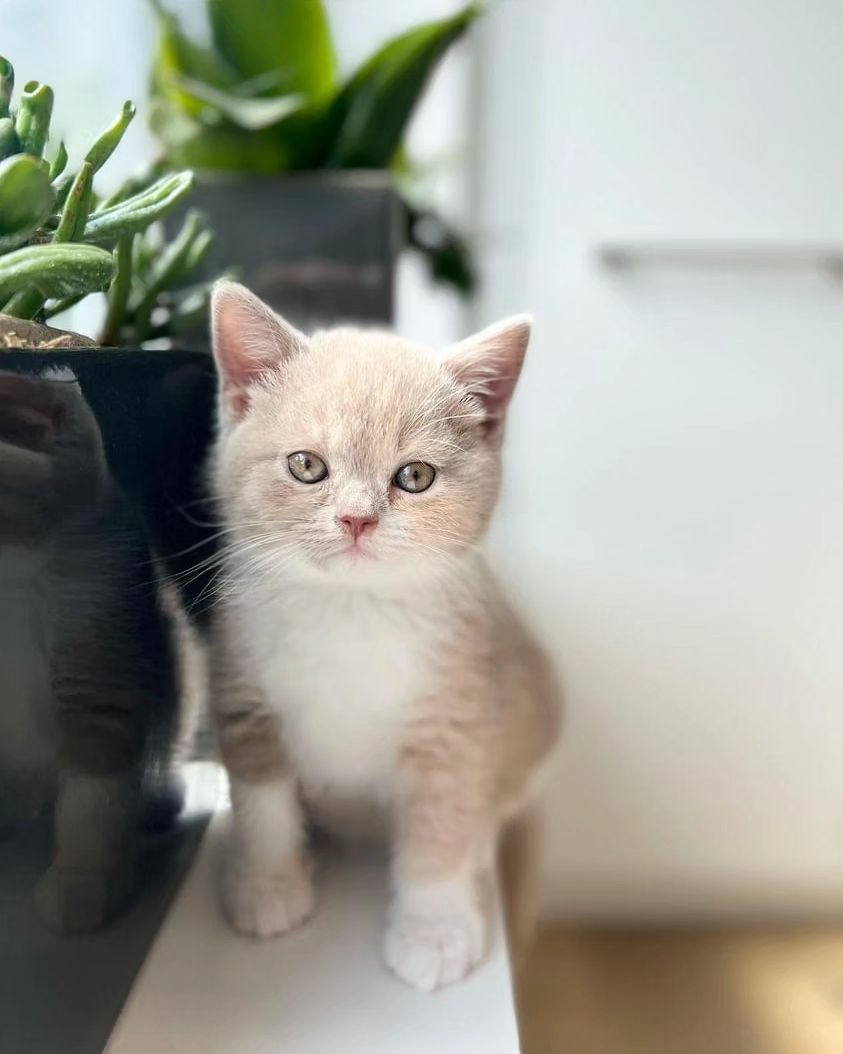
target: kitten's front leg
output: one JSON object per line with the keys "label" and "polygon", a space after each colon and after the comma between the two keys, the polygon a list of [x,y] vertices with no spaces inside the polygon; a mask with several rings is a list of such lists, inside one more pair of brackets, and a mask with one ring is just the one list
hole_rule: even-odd
{"label": "kitten's front leg", "polygon": [[301,923],[312,912],[314,901],[310,869],[304,850],[303,823],[294,780],[288,767],[275,719],[256,701],[256,693],[244,691],[241,683],[232,683],[232,678],[215,676],[213,692],[222,754],[230,777],[233,827],[232,841],[223,879],[224,907],[235,929],[263,938],[279,935]]}
{"label": "kitten's front leg", "polygon": [[305,920],[313,910],[314,900],[309,863],[302,853],[302,823],[294,784],[289,778],[255,782],[232,778],[231,785],[234,837],[224,877],[223,893],[226,910],[234,927],[241,932],[263,938],[283,934]]}
{"label": "kitten's front leg", "polygon": [[491,753],[484,749],[487,728],[435,719],[414,725],[411,744],[401,763],[393,868],[394,891],[384,948],[386,963],[408,984],[427,991],[461,980],[482,960],[487,943],[487,921],[482,903],[480,879],[491,858],[495,832],[491,802]]}

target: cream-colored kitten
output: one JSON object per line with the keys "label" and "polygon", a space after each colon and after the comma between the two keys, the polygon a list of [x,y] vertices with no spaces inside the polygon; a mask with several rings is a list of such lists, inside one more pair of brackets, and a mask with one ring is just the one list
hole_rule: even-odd
{"label": "cream-colored kitten", "polygon": [[385,942],[385,960],[406,982],[427,990],[462,978],[483,956],[486,932],[478,881],[491,864],[499,831],[527,802],[532,774],[555,740],[556,722],[552,681],[542,655],[506,605],[478,548],[498,496],[503,419],[526,352],[530,323],[523,317],[510,319],[456,346],[442,358],[387,333],[340,329],[303,336],[240,285],[219,284],[213,302],[214,345],[220,374],[220,431],[213,465],[227,538],[214,628],[212,692],[224,760],[231,778],[235,842],[224,888],[227,911],[237,929],[266,938],[301,923],[314,905],[304,847],[303,816],[345,834],[384,829],[393,840],[393,895]]}

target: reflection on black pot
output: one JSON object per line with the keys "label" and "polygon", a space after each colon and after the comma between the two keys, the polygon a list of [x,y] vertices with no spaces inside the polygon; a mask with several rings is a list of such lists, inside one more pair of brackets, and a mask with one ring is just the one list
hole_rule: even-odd
{"label": "reflection on black pot", "polygon": [[[108,470],[99,427],[72,373],[66,370],[33,377],[0,372],[0,824],[28,823],[55,801],[53,859],[37,890],[37,903],[45,922],[63,933],[99,928],[128,902],[131,894],[134,838],[140,819],[143,784],[148,773],[168,774],[176,722],[176,676],[169,633],[156,597],[154,567],[140,518]],[[169,794],[171,816],[179,809],[176,795]]]}

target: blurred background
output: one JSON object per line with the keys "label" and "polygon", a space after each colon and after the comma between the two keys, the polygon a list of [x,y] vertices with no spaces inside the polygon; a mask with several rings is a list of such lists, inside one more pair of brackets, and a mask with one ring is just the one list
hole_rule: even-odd
{"label": "blurred background", "polygon": [[[557,662],[566,690],[567,730],[549,788],[542,934],[522,982],[522,1022],[527,1052],[750,1051],[821,1054],[843,1045],[843,742],[843,488],[839,485],[843,458],[843,7],[833,0],[591,0],[497,0],[448,54],[413,119],[406,144],[428,203],[465,238],[476,266],[476,287],[469,297],[432,280],[424,259],[402,252],[397,271],[395,323],[403,334],[440,346],[509,312],[532,311],[536,332],[508,427],[504,495],[491,539],[496,565]],[[158,28],[148,5],[87,0],[82,4],[5,0],[4,47],[23,79],[39,76],[55,87],[71,153],[82,150],[127,97],[145,103]],[[424,20],[454,14],[462,5],[444,0],[327,0],[341,72],[353,69],[384,39]],[[107,169],[114,184],[150,162],[158,147],[140,119]],[[206,33],[201,0],[170,0],[186,31]]]}

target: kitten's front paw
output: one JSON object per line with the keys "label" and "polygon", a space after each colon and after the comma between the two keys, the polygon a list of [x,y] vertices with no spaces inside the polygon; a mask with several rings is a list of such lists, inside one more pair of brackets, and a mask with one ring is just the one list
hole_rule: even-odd
{"label": "kitten's front paw", "polygon": [[266,872],[244,869],[235,866],[226,877],[223,893],[226,912],[234,928],[243,933],[263,938],[267,938],[283,934],[303,922],[312,912],[314,905],[313,887],[308,867],[297,861],[281,872]]}
{"label": "kitten's front paw", "polygon": [[485,950],[486,924],[481,912],[473,907],[466,907],[463,911],[434,916],[399,914],[390,922],[385,938],[384,951],[386,964],[409,986],[428,991],[462,980],[481,960]]}

